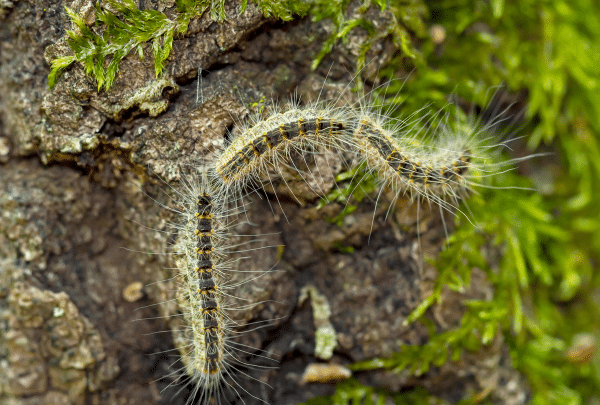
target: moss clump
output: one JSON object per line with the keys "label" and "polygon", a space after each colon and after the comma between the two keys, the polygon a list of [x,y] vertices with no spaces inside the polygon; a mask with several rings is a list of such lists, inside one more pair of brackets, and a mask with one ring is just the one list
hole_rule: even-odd
{"label": "moss clump", "polygon": [[[171,52],[174,37],[185,34],[191,19],[201,16],[209,10],[214,21],[221,22],[225,19],[224,0],[176,0],[176,10],[171,18],[158,10],[139,10],[132,0],[106,0],[111,10],[117,10],[116,14],[96,2],[95,30],[88,27],[80,16],[67,7],[66,12],[78,30],[68,30],[67,42],[74,54],[56,58],[52,62],[48,82],[50,88],[54,87],[59,73],[76,61],[83,65],[87,74],[95,77],[99,91],[102,87],[107,90],[111,87],[123,59],[132,51],[136,51],[140,58],[144,57],[143,45],[151,42],[156,78],[160,76],[165,66],[165,62]],[[265,16],[289,20],[296,16],[302,17],[309,13],[315,21],[330,19],[335,28],[313,61],[314,69],[338,40],[343,39],[356,27],[362,27],[369,35],[369,40],[362,44],[357,61],[357,69],[364,67],[366,54],[373,44],[383,38],[390,36],[407,57],[418,60],[420,54],[410,40],[412,34],[423,37],[426,31],[421,18],[425,10],[421,0],[412,0],[401,5],[394,2],[388,6],[385,1],[364,0],[351,18],[346,16],[350,1],[332,2],[328,0],[314,0],[310,2],[295,0],[254,0]],[[389,16],[384,27],[375,27],[367,16],[367,12],[375,7]],[[248,5],[248,0],[243,0],[239,12],[244,12]]]}
{"label": "moss clump", "polygon": [[177,11],[172,18],[157,10],[139,10],[133,0],[107,0],[106,2],[110,7],[118,12],[119,16],[97,3],[95,17],[96,30],[89,28],[81,17],[66,6],[66,12],[78,30],[68,30],[67,42],[74,54],[57,58],[52,61],[51,72],[47,78],[50,89],[55,85],[58,74],[76,60],[83,65],[88,75],[92,75],[96,79],[98,90],[110,88],[119,69],[119,63],[134,49],[142,60],[144,54],[143,45],[151,42],[156,78],[160,76],[171,51],[174,37],[185,34],[191,19],[199,17],[210,9],[211,18],[219,23],[225,19],[224,0],[176,0]]}
{"label": "moss clump", "polygon": [[[305,16],[310,6],[310,2],[299,1],[295,0],[251,0],[256,3],[263,13],[265,17],[270,17],[272,16],[287,21],[293,19],[295,15],[300,16]],[[243,0],[241,6],[241,12],[245,11],[248,4],[248,0]]]}
{"label": "moss clump", "polygon": [[[345,38],[354,27],[360,27],[366,31],[369,39],[362,44],[357,59],[357,72],[364,66],[367,52],[371,49],[372,45],[383,38],[390,37],[397,48],[401,50],[403,56],[415,60],[418,64],[422,63],[421,55],[411,36],[422,38],[426,36],[426,30],[423,19],[427,11],[422,1],[418,0],[412,0],[400,2],[381,0],[365,0],[351,17],[346,16],[348,7],[351,2],[347,0],[333,2],[325,0],[311,2],[310,14],[315,22],[326,18],[333,22],[335,29],[314,59],[312,65],[313,69],[317,67],[323,58],[330,52],[337,41]],[[382,13],[387,10],[388,22],[383,26],[375,26],[368,16],[368,12],[372,5],[379,8],[379,12]]]}
{"label": "moss clump", "polygon": [[[155,10],[138,10],[134,2],[130,0],[119,2],[115,0],[107,0],[107,4],[122,14],[122,19],[100,6],[100,2],[96,2],[96,25],[105,27],[100,34],[89,28],[81,17],[67,7],[66,11],[79,32],[68,30],[67,43],[75,54],[54,59],[48,81],[50,89],[55,85],[58,73],[75,61],[80,62],[88,75],[93,75],[97,82],[98,90],[110,88],[118,71],[120,62],[134,49],[140,58],[144,57],[142,45],[151,41],[156,76],[159,77],[164,67],[164,63],[171,51],[174,34],[185,34],[191,18],[203,14],[212,3],[208,1],[195,2],[188,0],[177,0],[179,13],[175,19],[168,18],[165,14]],[[224,19],[223,1],[214,3],[211,14],[214,19],[220,20]],[[104,63],[109,59],[108,66]]]}

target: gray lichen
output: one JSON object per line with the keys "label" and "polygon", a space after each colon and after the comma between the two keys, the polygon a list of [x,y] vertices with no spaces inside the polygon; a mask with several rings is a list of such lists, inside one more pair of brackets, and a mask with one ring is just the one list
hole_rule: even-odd
{"label": "gray lichen", "polygon": [[331,308],[326,297],[319,292],[313,285],[305,285],[300,291],[300,296],[298,302],[300,305],[309,297],[313,311],[313,315],[315,326],[315,357],[325,360],[330,360],[337,345],[337,334],[330,320],[331,312]]}
{"label": "gray lichen", "polygon": [[[76,306],[65,292],[56,293],[39,289],[26,281],[25,271],[13,265],[10,260],[3,260],[0,264],[1,283],[5,288],[0,299],[5,299],[6,306],[0,306],[0,323],[7,327],[0,339],[0,396],[18,397],[23,396],[48,396],[52,392],[54,396],[69,398],[67,403],[84,404],[87,389],[97,390],[101,388],[103,381],[111,381],[119,372],[119,368],[115,361],[107,359],[101,336],[88,319],[80,314]],[[111,362],[111,368],[100,375],[101,364]]]}

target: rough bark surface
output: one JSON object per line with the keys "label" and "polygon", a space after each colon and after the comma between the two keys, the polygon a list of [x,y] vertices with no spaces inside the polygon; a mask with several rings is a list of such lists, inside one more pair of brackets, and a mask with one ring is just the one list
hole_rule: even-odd
{"label": "rough bark surface", "polygon": [[[129,55],[123,62],[113,88],[102,92],[76,63],[60,76],[55,89],[47,90],[48,60],[66,50],[65,30],[70,28],[64,5],[82,13],[94,13],[91,1],[0,1],[0,300],[0,404],[182,404],[188,399],[190,388],[168,387],[177,376],[170,373],[180,366],[170,331],[177,328],[176,313],[171,259],[166,253],[175,235],[168,235],[167,222],[176,220],[171,212],[156,203],[171,204],[169,187],[177,187],[181,169],[222,147],[227,136],[262,97],[286,101],[296,88],[304,100],[338,96],[348,87],[355,56],[366,34],[357,29],[325,59],[318,71],[310,72],[310,62],[331,29],[327,22],[313,23],[307,18],[286,23],[265,19],[251,2],[246,13],[238,14],[238,3],[229,3],[226,22],[218,24],[206,16],[193,21],[186,36],[175,40],[164,79],[155,80],[152,59]],[[226,398],[233,403],[295,404],[334,391],[330,384],[300,384],[305,367],[315,361],[315,293],[309,301],[299,299],[308,286],[326,300],[338,343],[330,363],[343,364],[389,355],[407,344],[424,344],[429,331],[418,323],[403,327],[403,320],[431,290],[437,272],[420,258],[437,254],[445,237],[438,209],[422,209],[418,222],[414,205],[407,205],[386,219],[387,206],[365,201],[338,226],[323,219],[342,207],[334,202],[319,210],[309,188],[289,172],[288,182],[277,181],[264,193],[251,195],[247,201],[249,225],[242,221],[231,230],[236,234],[258,235],[260,249],[243,254],[245,270],[270,270],[262,278],[242,285],[235,294],[258,305],[247,310],[241,325],[270,320],[269,326],[241,335],[238,341],[257,349],[244,360],[272,369],[249,368],[247,372],[262,383],[240,377],[243,388]],[[500,338],[480,353],[466,353],[458,363],[450,362],[419,377],[382,371],[357,373],[361,382],[395,389],[420,386],[453,403],[468,393],[488,392],[497,403],[524,403],[526,390],[518,374],[512,370],[505,345]],[[443,303],[428,314],[440,333],[460,321],[463,299],[487,297],[493,292],[482,274],[475,270],[471,289],[463,294],[446,292]],[[373,78],[378,66],[393,55],[388,43],[374,44],[364,76]],[[144,285],[142,298],[134,302],[124,291],[136,281]],[[312,164],[326,172],[342,170],[317,157]],[[198,66],[203,67],[202,100],[197,100]],[[268,351],[274,362],[258,357],[260,350]],[[339,246],[353,246],[354,253],[341,253]],[[318,185],[326,190],[334,186],[331,182]],[[299,205],[291,193],[302,197]]]}

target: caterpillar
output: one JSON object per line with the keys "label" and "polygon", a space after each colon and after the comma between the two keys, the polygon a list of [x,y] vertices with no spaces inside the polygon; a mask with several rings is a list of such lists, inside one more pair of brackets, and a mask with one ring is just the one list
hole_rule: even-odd
{"label": "caterpillar", "polygon": [[[475,129],[472,133],[453,130],[441,123],[427,142],[418,139],[418,134],[426,129],[419,127],[419,122],[411,124],[389,117],[382,108],[373,105],[373,94],[362,96],[359,102],[340,107],[333,107],[334,103],[314,102],[305,107],[293,102],[288,111],[279,110],[265,119],[259,114],[249,119],[250,124],[243,124],[240,133],[215,161],[215,170],[222,189],[226,194],[239,196],[250,181],[260,186],[260,178],[270,169],[281,170],[291,159],[291,155],[296,151],[305,161],[307,156],[326,153],[319,146],[342,153],[351,153],[356,156],[355,163],[345,164],[349,166],[366,162],[370,170],[378,176],[383,186],[391,190],[397,196],[408,194],[411,198],[433,202],[451,211],[476,183],[472,180],[484,170],[482,162],[486,155],[475,155],[481,150],[482,140],[477,137],[486,132],[486,128]],[[494,150],[489,144],[487,150]]]}
{"label": "caterpillar", "polygon": [[[178,202],[175,212],[180,218],[178,223],[171,224],[178,234],[172,250],[175,265],[176,299],[181,316],[173,316],[170,322],[173,339],[183,366],[173,371],[171,375],[175,379],[170,385],[190,383],[191,389],[187,403],[202,404],[227,402],[226,395],[239,397],[242,392],[249,396],[253,396],[241,382],[248,373],[238,368],[253,368],[242,357],[250,348],[240,343],[235,338],[244,332],[237,330],[240,323],[233,314],[238,311],[247,311],[259,303],[237,304],[238,298],[234,296],[236,288],[252,280],[248,278],[241,281],[235,280],[233,273],[239,272],[234,265],[236,260],[231,257],[233,253],[238,253],[243,245],[231,243],[234,237],[229,230],[234,218],[239,218],[239,207],[231,208],[232,204],[224,201],[218,188],[212,180],[211,170],[203,167],[193,169],[187,174],[180,189],[175,190]],[[254,279],[268,272],[260,270]]]}
{"label": "caterpillar", "polygon": [[537,156],[533,155],[503,161],[498,154],[515,138],[505,139],[505,133],[498,133],[497,128],[508,120],[508,107],[498,112],[497,92],[492,97],[485,111],[489,116],[483,119],[479,118],[472,112],[465,114],[454,102],[436,113],[423,114],[421,118],[398,119],[391,117],[382,105],[376,105],[374,91],[360,98],[352,109],[356,122],[353,135],[354,139],[356,165],[365,162],[369,172],[374,173],[379,180],[383,189],[390,191],[394,201],[405,195],[418,204],[425,202],[438,205],[442,211],[456,212],[460,202],[478,187],[488,187],[485,179],[513,169],[515,163]]}
{"label": "caterpillar", "polygon": [[340,108],[320,102],[316,102],[302,108],[298,103],[291,103],[289,111],[282,111],[275,106],[275,112],[265,119],[259,114],[248,119],[249,124],[243,124],[240,133],[215,161],[215,170],[227,194],[232,195],[239,195],[249,182],[256,181],[260,184],[260,178],[271,168],[278,169],[289,161],[293,152],[302,155],[316,152],[320,147],[344,149],[350,144],[353,122],[346,108]]}
{"label": "caterpillar", "polygon": [[444,197],[449,196],[456,202],[465,195],[469,185],[467,180],[468,172],[473,169],[471,151],[464,139],[454,139],[458,145],[451,148],[442,139],[438,139],[438,145],[419,145],[412,136],[405,135],[397,128],[392,130],[369,114],[362,114],[359,119],[354,135],[360,145],[358,152],[369,167],[395,195],[408,194],[412,200],[416,198],[428,201],[432,201],[442,206],[447,206]]}
{"label": "caterpillar", "polygon": [[[217,273],[215,264],[220,260],[217,256],[215,249],[220,242],[216,231],[220,227],[213,213],[213,194],[209,190],[205,189],[198,192],[196,201],[197,209],[193,216],[197,220],[194,230],[186,229],[186,235],[180,238],[181,250],[185,252],[185,262],[181,264],[180,270],[184,275],[187,286],[185,293],[189,302],[189,312],[187,317],[191,327],[192,346],[190,354],[184,353],[191,358],[183,363],[189,363],[188,374],[193,374],[195,379],[203,380],[202,385],[212,389],[223,371],[225,327],[226,320],[222,310],[223,303],[219,288],[223,277]],[[196,244],[190,236],[190,232],[196,237]],[[194,223],[189,220],[188,227]]]}

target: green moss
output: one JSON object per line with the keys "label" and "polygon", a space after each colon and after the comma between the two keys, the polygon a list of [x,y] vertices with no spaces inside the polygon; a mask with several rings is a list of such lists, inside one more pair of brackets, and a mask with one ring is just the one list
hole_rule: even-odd
{"label": "green moss", "polygon": [[[50,88],[54,87],[59,73],[76,61],[83,65],[87,74],[95,77],[99,91],[102,87],[107,90],[112,86],[122,60],[132,51],[136,51],[141,60],[144,56],[143,45],[151,43],[156,77],[159,78],[165,66],[165,62],[171,52],[174,37],[185,34],[191,19],[199,17],[209,10],[214,21],[221,22],[225,19],[224,0],[176,0],[177,12],[170,17],[156,10],[139,10],[133,0],[107,0],[107,4],[119,13],[116,15],[96,2],[95,29],[88,27],[80,16],[66,6],[66,11],[77,30],[68,30],[67,42],[74,54],[58,57],[52,61],[48,82]],[[346,17],[349,1],[316,0],[309,2],[294,0],[254,0],[265,16],[287,20],[310,13],[314,21],[330,19],[336,27],[312,62],[314,69],[339,39],[344,39],[356,27],[360,27],[368,33],[368,40],[363,43],[357,61],[357,71],[364,66],[366,54],[375,42],[389,36],[406,57],[420,61],[420,54],[410,40],[411,34],[421,37],[427,34],[421,18],[425,10],[421,0],[412,0],[402,4],[394,2],[388,5],[382,0],[364,0],[351,19]],[[366,17],[373,5],[387,16],[386,25],[377,27]],[[243,0],[240,11],[245,12],[248,0]]]}
{"label": "green moss", "polygon": [[[179,0],[177,4],[180,11],[177,19],[172,20],[162,13],[154,10],[138,10],[133,0],[124,0],[120,2],[113,0],[107,0],[108,4],[122,14],[122,19],[101,7],[100,2],[96,3],[96,25],[105,27],[100,35],[88,27],[80,16],[67,7],[66,11],[79,32],[69,30],[67,42],[75,55],[58,58],[52,61],[52,69],[48,79],[51,89],[55,84],[58,73],[75,61],[80,62],[84,67],[88,75],[93,75],[96,80],[99,90],[103,88],[110,88],[118,71],[120,62],[134,49],[141,59],[144,55],[142,46],[147,42],[151,42],[155,65],[155,73],[158,78],[164,66],[164,62],[169,55],[172,48],[173,37],[175,33],[184,33],[191,18],[202,14],[209,6],[208,2],[193,3],[186,0]],[[222,11],[213,13],[213,18],[222,18]]]}
{"label": "green moss", "polygon": [[191,19],[200,16],[210,8],[211,18],[219,22],[225,19],[224,0],[176,0],[177,12],[172,19],[157,10],[139,10],[133,0],[106,0],[107,4],[119,13],[119,17],[96,2],[95,31],[88,27],[80,16],[66,6],[66,11],[77,30],[68,30],[67,42],[74,54],[53,59],[48,80],[50,89],[55,85],[58,74],[72,63],[78,60],[84,67],[87,74],[95,78],[99,89],[110,89],[118,71],[120,62],[134,49],[142,60],[144,56],[143,44],[151,43],[156,77],[160,77],[166,60],[171,51],[174,36],[185,34]]}
{"label": "green moss", "polygon": [[427,394],[424,390],[418,389],[405,393],[394,393],[387,390],[374,388],[364,385],[352,378],[338,384],[336,392],[332,396],[315,398],[304,403],[303,405],[348,405],[352,404],[375,405],[386,405],[390,404],[405,405],[441,405],[443,402],[434,398]]}
{"label": "green moss", "polygon": [[[300,16],[305,16],[310,6],[309,2],[293,0],[253,0],[263,12],[264,16],[268,18],[272,16],[287,21],[293,19],[295,15]],[[242,0],[241,12],[244,12],[247,7],[248,0]]]}
{"label": "green moss", "polygon": [[[429,305],[438,301],[440,288],[445,285],[458,290],[467,281],[472,267],[484,270],[495,288],[494,298],[488,304],[490,313],[503,315],[474,325],[481,332],[486,325],[502,330],[509,345],[515,366],[526,375],[533,390],[532,404],[586,403],[600,392],[600,360],[597,356],[583,365],[570,363],[563,354],[574,335],[585,331],[600,340],[599,277],[594,270],[600,251],[600,220],[597,209],[600,204],[600,157],[598,139],[600,133],[599,94],[600,65],[596,61],[600,47],[600,25],[591,16],[600,12],[599,4],[585,0],[571,2],[530,0],[516,3],[447,0],[430,4],[432,22],[444,26],[447,36],[443,52],[432,43],[423,44],[422,48],[429,67],[418,67],[404,87],[405,106],[409,112],[427,103],[437,105],[445,102],[441,95],[456,92],[482,106],[483,100],[467,96],[477,85],[490,86],[503,82],[513,90],[526,89],[529,96],[527,115],[533,119],[525,134],[530,148],[551,140],[554,154],[531,164],[540,192],[488,189],[468,200],[478,232],[463,218],[458,218],[456,230],[447,249],[436,263],[440,275],[433,294],[410,319],[419,319]],[[532,187],[530,183],[513,172],[497,177],[491,185],[505,187]],[[497,267],[492,268],[483,253],[489,245],[497,245],[503,253]],[[468,328],[471,304],[467,304],[467,312],[457,333]],[[434,335],[424,350],[431,350],[431,345],[442,347],[438,338]],[[457,83],[464,84],[466,89],[455,88]],[[564,158],[560,166],[558,156]]]}
{"label": "green moss", "polygon": [[[368,33],[368,40],[362,43],[357,60],[357,72],[365,65],[366,54],[371,48],[373,44],[389,36],[396,47],[402,51],[402,55],[421,63],[421,55],[411,38],[411,34],[421,38],[426,36],[426,29],[422,19],[427,11],[422,1],[418,0],[402,1],[364,0],[351,18],[347,17],[347,10],[351,0],[334,1],[326,0],[313,1],[310,11],[313,21],[328,19],[333,22],[335,29],[314,59],[312,65],[313,69],[317,67],[323,58],[330,52],[337,41],[346,38],[349,32],[356,27],[360,27]],[[373,5],[380,8],[378,12],[382,13],[387,10],[387,19],[386,24],[375,26],[366,14]]]}

